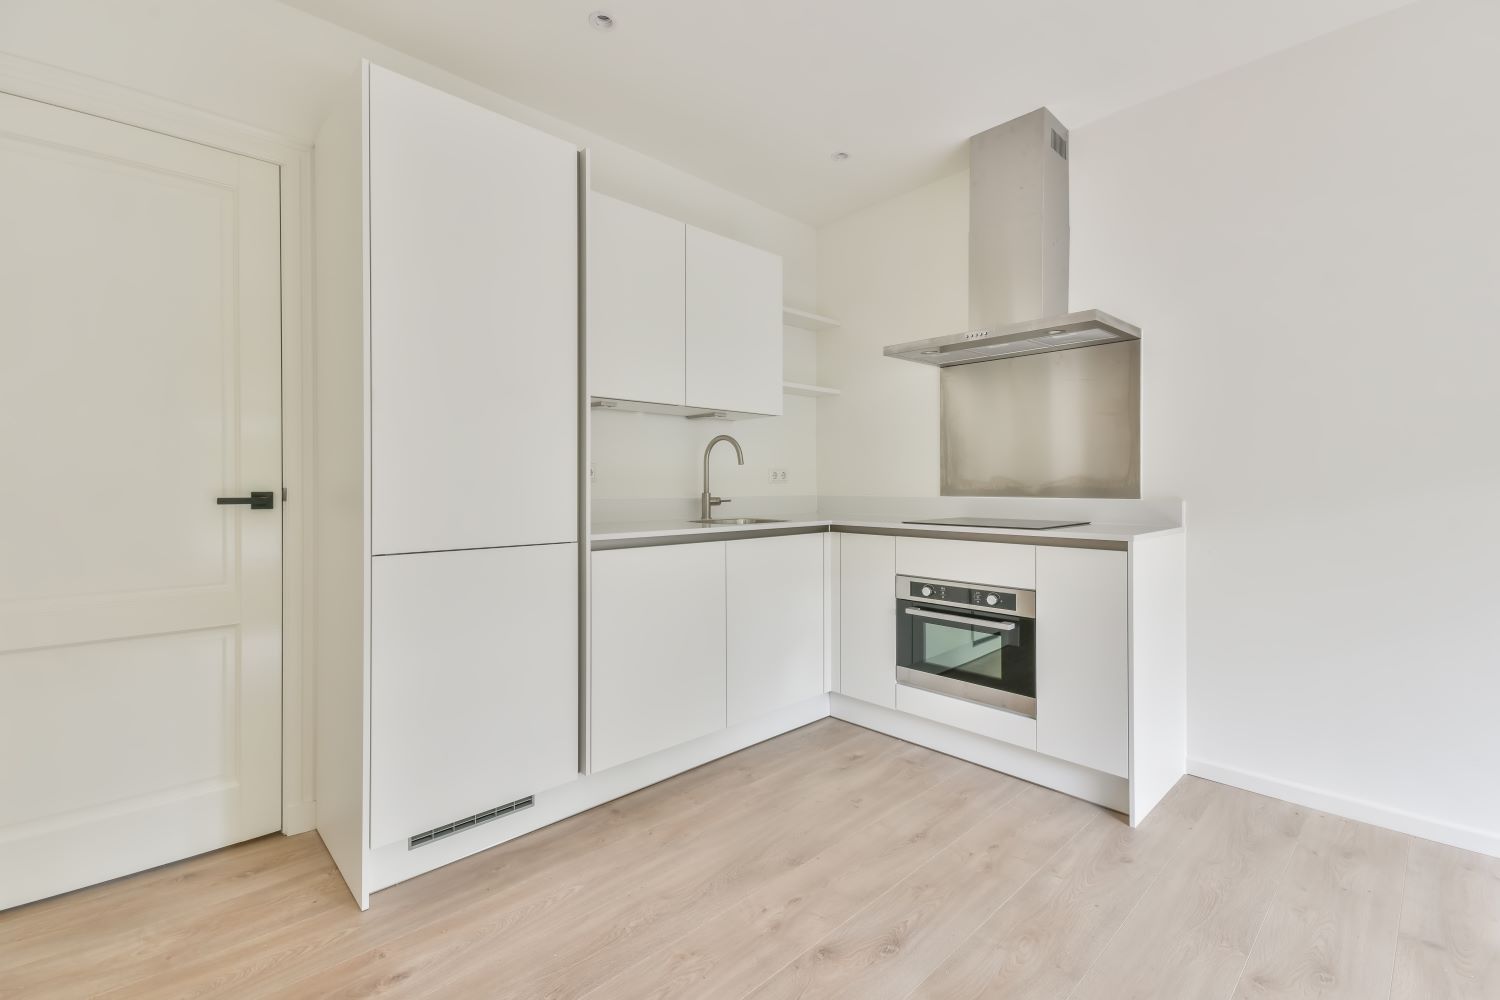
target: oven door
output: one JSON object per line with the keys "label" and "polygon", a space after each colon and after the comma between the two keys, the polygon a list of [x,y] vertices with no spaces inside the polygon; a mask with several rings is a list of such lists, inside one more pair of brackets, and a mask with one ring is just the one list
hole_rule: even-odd
{"label": "oven door", "polygon": [[897,600],[898,681],[904,684],[1001,708],[1032,718],[1036,718],[1036,692],[1033,619],[980,612],[956,614],[907,600]]}

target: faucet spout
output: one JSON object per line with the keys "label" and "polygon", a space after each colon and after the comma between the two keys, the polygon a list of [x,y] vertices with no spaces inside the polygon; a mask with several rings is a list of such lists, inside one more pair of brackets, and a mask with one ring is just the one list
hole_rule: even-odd
{"label": "faucet spout", "polygon": [[713,496],[710,485],[710,457],[715,446],[721,442],[729,442],[734,448],[739,466],[744,464],[744,455],[742,447],[736,439],[729,435],[721,434],[709,441],[704,451],[703,466],[703,490],[700,496],[700,517],[704,520],[711,519],[712,507],[730,501]]}

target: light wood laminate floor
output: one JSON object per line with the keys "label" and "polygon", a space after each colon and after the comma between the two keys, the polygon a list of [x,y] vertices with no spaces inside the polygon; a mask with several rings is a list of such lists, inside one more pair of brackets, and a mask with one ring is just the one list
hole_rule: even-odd
{"label": "light wood laminate floor", "polygon": [[1191,1000],[1310,997],[1398,1000],[1500,999],[1500,862],[1197,779],[1185,778],[1141,829],[1131,831],[1119,816],[1078,800],[835,720],[824,720],[376,895],[370,912],[358,912],[315,834],[269,837],[0,915],[0,997],[259,997],[694,998],[737,998]]}

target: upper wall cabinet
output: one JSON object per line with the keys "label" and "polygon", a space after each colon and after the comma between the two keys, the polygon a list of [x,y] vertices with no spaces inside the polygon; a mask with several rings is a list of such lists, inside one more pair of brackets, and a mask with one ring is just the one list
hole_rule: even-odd
{"label": "upper wall cabinet", "polygon": [[590,395],[620,400],[683,405],[685,388],[685,226],[681,222],[599,194],[590,195],[588,291]]}
{"label": "upper wall cabinet", "polygon": [[563,141],[396,74],[372,66],[370,73],[368,160],[371,509],[374,554],[570,542],[576,538],[576,442],[578,152]]}
{"label": "upper wall cabinet", "polygon": [[782,266],[781,257],[596,193],[591,195],[588,228],[588,322],[590,395],[618,408],[693,415],[717,410],[733,416],[779,415],[782,411]]}
{"label": "upper wall cabinet", "polygon": [[686,316],[687,332],[686,403],[691,406],[773,415],[782,414],[782,263],[780,257],[689,225],[686,234]]}

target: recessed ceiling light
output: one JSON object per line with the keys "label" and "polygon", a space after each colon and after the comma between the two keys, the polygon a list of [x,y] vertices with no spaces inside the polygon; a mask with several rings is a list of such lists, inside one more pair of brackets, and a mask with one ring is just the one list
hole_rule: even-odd
{"label": "recessed ceiling light", "polygon": [[841,162],[849,159],[850,154],[843,151],[835,151],[830,155],[830,159],[836,162]]}
{"label": "recessed ceiling light", "polygon": [[603,11],[594,11],[589,16],[589,23],[596,29],[602,31],[608,31],[615,27],[615,20],[613,16]]}

